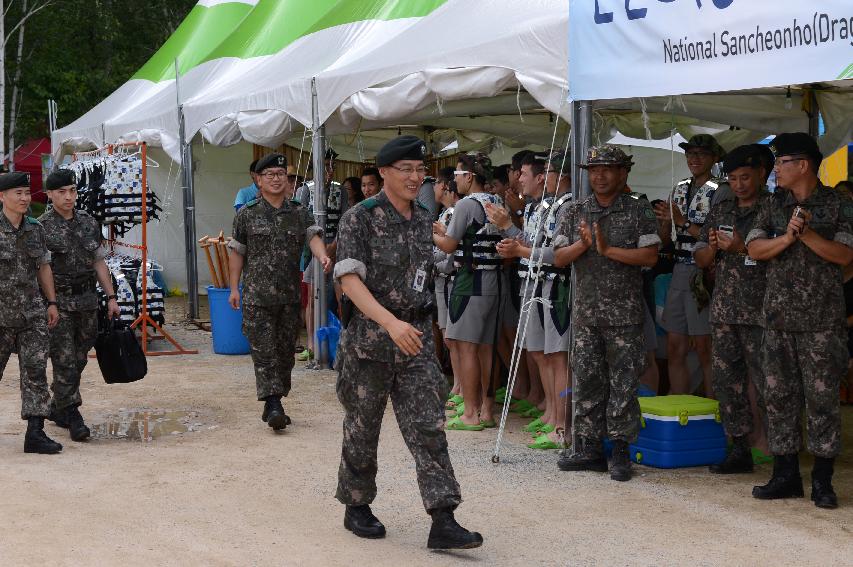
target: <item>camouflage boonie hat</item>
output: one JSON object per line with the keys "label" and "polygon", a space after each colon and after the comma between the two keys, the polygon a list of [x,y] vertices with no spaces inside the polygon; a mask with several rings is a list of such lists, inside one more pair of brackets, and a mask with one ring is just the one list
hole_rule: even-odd
{"label": "camouflage boonie hat", "polygon": [[588,150],[586,162],[578,166],[585,169],[591,166],[598,165],[614,165],[623,166],[630,169],[633,164],[632,156],[627,155],[622,149],[614,145],[606,144],[592,147]]}
{"label": "camouflage boonie hat", "polygon": [[679,147],[686,151],[692,148],[704,149],[710,151],[720,160],[725,156],[726,152],[713,136],[709,134],[699,134],[693,136],[686,142],[679,143]]}

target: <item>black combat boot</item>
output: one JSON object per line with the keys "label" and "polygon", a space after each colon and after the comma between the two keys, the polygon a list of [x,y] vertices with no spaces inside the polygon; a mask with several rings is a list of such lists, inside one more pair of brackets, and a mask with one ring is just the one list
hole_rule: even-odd
{"label": "black combat boot", "polygon": [[28,426],[25,436],[24,453],[52,454],[58,454],[62,449],[62,445],[52,440],[45,434],[43,429],[44,423],[44,418],[40,417],[30,417],[28,420]]}
{"label": "black combat boot", "polygon": [[745,435],[740,437],[734,437],[732,449],[728,454],[723,462],[709,466],[709,472],[717,474],[728,474],[751,473],[754,469],[751,450]]}
{"label": "black combat boot", "polygon": [[631,480],[632,472],[632,466],[629,454],[629,446],[626,440],[616,440],[614,443],[610,467],[610,475],[612,480],[623,482]]}
{"label": "black combat boot", "polygon": [[71,439],[78,442],[84,441],[89,438],[91,433],[89,429],[86,425],[81,414],[80,413],[78,407],[69,407],[66,413],[68,426]]}
{"label": "black combat boot", "polygon": [[607,472],[608,468],[601,441],[581,437],[578,441],[578,446],[576,453],[574,446],[563,451],[558,461],[558,468],[563,471],[584,471]]}
{"label": "black combat boot", "polygon": [[359,537],[371,539],[385,538],[386,533],[385,527],[372,512],[369,505],[351,506],[347,505],[344,520],[344,527]]}
{"label": "black combat boot", "polygon": [[752,497],[759,499],[775,499],[804,497],[804,493],[799,468],[799,454],[795,454],[774,456],[774,464],[773,475],[767,484],[762,486],[753,486]]}
{"label": "black combat boot", "polygon": [[431,549],[467,549],[479,547],[484,542],[480,533],[468,531],[456,522],[451,508],[440,508],[430,511],[432,523],[427,545]]}
{"label": "black combat boot", "polygon": [[67,419],[67,415],[65,410],[59,410],[53,406],[51,406],[50,413],[48,419],[53,422],[58,427],[67,429],[69,426]]}
{"label": "black combat boot", "polygon": [[285,413],[280,398],[276,396],[270,396],[266,398],[264,409],[262,415],[262,420],[267,423],[272,428],[277,431],[285,429],[291,422],[290,418]]}
{"label": "black combat boot", "polygon": [[832,486],[831,482],[834,471],[834,458],[815,457],[814,466],[812,472],[812,482],[811,499],[817,507],[830,509],[834,509],[838,507],[837,497]]}

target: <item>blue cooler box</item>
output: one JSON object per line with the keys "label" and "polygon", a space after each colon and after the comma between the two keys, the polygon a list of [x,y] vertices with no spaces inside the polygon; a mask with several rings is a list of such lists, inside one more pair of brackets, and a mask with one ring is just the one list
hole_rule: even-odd
{"label": "blue cooler box", "polygon": [[672,395],[639,399],[642,415],[640,432],[637,441],[629,447],[632,459],[636,463],[659,468],[679,468],[715,464],[724,460],[727,453],[727,441],[720,419],[718,401],[690,395]]}

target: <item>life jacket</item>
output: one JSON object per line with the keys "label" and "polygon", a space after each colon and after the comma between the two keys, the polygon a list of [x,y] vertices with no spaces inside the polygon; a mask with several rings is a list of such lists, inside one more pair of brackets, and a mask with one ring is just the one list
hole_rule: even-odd
{"label": "life jacket", "polygon": [[[502,266],[503,260],[496,251],[496,245],[502,238],[499,229],[486,219],[485,224],[474,221],[469,225],[454,255],[454,265],[458,268],[467,267],[473,270],[494,270]],[[503,200],[498,196],[486,193],[474,193],[463,197],[478,203],[483,210],[485,217],[485,204],[489,203],[503,208]]]}
{"label": "life jacket", "polygon": [[[440,223],[447,228],[450,224],[454,211],[454,207],[448,207],[443,210],[436,221]],[[449,274],[442,273],[437,270],[436,275],[438,277],[447,278]],[[437,246],[433,246],[434,252],[435,253],[439,252],[440,250]]]}
{"label": "life jacket", "polygon": [[[546,195],[541,201],[526,203],[524,214],[524,227],[523,231],[525,241],[531,246],[535,245],[537,250],[541,250],[544,244],[546,229],[546,217],[554,198]],[[523,279],[527,276],[527,272],[531,270],[530,259],[522,257],[519,260],[519,268],[518,273],[519,277]],[[539,231],[537,234],[537,227]]]}
{"label": "life jacket", "polygon": [[[543,248],[551,247],[558,227],[560,210],[563,205],[572,199],[572,194],[567,192],[551,203],[547,210],[547,216],[545,222],[545,230],[544,239],[542,245]],[[562,268],[558,268],[543,262],[542,266],[542,270],[546,275],[548,279],[552,279],[557,276],[565,276],[570,273],[571,267],[567,266]]]}
{"label": "life jacket", "polygon": [[[673,190],[672,201],[691,224],[703,225],[710,211],[712,198],[722,180],[712,178],[697,190],[688,207],[687,196],[693,179],[689,178],[678,183]],[[696,245],[696,239],[685,230],[676,227],[675,256],[676,261],[680,263],[693,264],[694,260],[692,255]]]}
{"label": "life jacket", "polygon": [[[336,234],[342,213],[341,206],[341,191],[343,190],[341,184],[333,181],[327,187],[326,212],[326,221],[325,234],[334,236]],[[308,206],[311,211],[314,211],[315,189],[313,180],[305,183],[309,190],[309,201]]]}

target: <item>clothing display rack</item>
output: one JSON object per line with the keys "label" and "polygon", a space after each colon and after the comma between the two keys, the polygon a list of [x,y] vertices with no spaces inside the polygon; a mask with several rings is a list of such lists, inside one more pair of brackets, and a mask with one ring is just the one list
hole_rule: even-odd
{"label": "clothing display rack", "polygon": [[[141,155],[141,195],[140,208],[141,244],[134,244],[118,240],[112,227],[110,227],[109,247],[112,252],[117,246],[139,251],[141,255],[141,296],[139,313],[130,328],[140,330],[140,340],[143,353],[147,356],[153,356],[197,354],[198,350],[188,350],[181,345],[158,324],[151,315],[148,304],[148,246],[147,242],[149,209],[148,204],[148,157],[147,145],[144,141],[120,144],[110,145],[91,152],[74,153],[72,157],[72,161],[85,161],[87,156],[93,156],[97,159],[105,154],[112,155],[116,150],[121,151],[128,148],[138,148]],[[166,340],[174,346],[174,350],[150,350],[148,342],[154,340]],[[152,334],[148,335],[150,327]]]}

